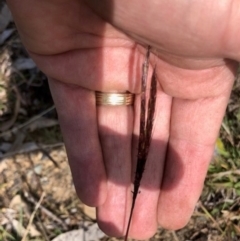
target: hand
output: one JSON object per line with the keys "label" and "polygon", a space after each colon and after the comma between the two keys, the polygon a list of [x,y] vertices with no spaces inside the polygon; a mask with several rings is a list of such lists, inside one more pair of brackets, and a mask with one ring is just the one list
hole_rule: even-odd
{"label": "hand", "polygon": [[19,1],[7,0],[11,9],[23,42],[40,69],[48,76],[51,89],[58,113],[61,127],[65,142],[76,190],[82,201],[91,206],[96,206],[99,226],[109,235],[114,236],[124,235],[129,215],[132,198],[131,191],[131,181],[134,175],[139,117],[139,97],[134,107],[96,107],[94,91],[129,91],[136,94],[140,92],[141,66],[144,60],[145,49],[143,45],[152,45],[151,64],[157,66],[158,87],[156,113],[151,147],[135,208],[130,232],[130,236],[139,239],[146,239],[155,233],[158,224],[169,229],[179,229],[187,223],[201,192],[208,165],[213,153],[214,146],[229,97],[240,57],[238,24],[240,19],[239,8],[239,1],[188,1],[166,0],[160,1],[130,0],[112,1],[54,0],[23,0]]}

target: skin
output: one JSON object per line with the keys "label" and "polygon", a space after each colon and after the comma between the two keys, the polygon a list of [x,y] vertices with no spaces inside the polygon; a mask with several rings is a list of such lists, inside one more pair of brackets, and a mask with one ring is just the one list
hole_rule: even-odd
{"label": "skin", "polygon": [[140,94],[141,66],[143,62],[147,44],[152,46],[151,62],[150,70],[156,64],[158,87],[155,120],[150,151],[135,208],[129,235],[136,239],[146,239],[154,234],[158,225],[168,229],[180,229],[188,222],[201,192],[208,165],[212,157],[214,146],[229,97],[240,59],[240,31],[238,27],[240,20],[240,1],[234,0],[191,1],[165,0],[160,1],[154,0],[89,1],[77,0],[23,0],[19,1],[7,0],[8,4],[12,12],[22,40],[29,53],[42,71],[47,75],[58,113],[61,127],[65,142],[76,190],[81,200],[88,205],[97,207],[97,217],[100,228],[110,236],[122,236],[125,232],[131,204],[131,181],[134,176],[139,119],[139,95],[136,95],[135,107],[96,107],[94,91],[129,91],[136,94]]}

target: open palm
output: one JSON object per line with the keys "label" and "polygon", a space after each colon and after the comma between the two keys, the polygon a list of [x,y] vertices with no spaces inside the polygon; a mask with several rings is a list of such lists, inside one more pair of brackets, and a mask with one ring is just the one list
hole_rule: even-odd
{"label": "open palm", "polygon": [[133,217],[130,236],[141,239],[151,236],[159,224],[165,228],[176,229],[183,227],[187,222],[200,195],[208,165],[213,152],[214,145],[230,93],[240,56],[239,42],[240,34],[237,28],[240,17],[238,1],[184,1],[170,0],[158,1],[132,0],[110,1],[24,0],[19,1],[7,0],[11,9],[23,42],[40,69],[48,76],[51,89],[57,109],[77,193],[84,203],[97,207],[98,223],[108,235],[119,236],[124,234],[128,220],[131,203],[131,182],[134,175],[139,119],[139,100],[137,96],[134,107],[96,107],[94,91],[129,91],[136,94],[140,93],[141,66],[146,49],[142,46],[151,45],[153,53],[150,62],[157,67],[158,89],[154,129],[150,151]]}

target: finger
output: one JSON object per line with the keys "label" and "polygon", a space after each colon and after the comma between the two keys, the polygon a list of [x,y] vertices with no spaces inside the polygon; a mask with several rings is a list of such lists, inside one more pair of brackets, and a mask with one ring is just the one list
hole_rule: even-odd
{"label": "finger", "polygon": [[201,99],[193,101],[188,100],[174,99],[172,109],[172,114],[170,134],[169,144],[161,191],[158,206],[158,220],[160,225],[169,229],[178,229],[183,227],[188,221],[194,209],[196,203],[201,193],[208,165],[212,157],[215,143],[228,100],[229,96],[231,83],[229,83],[229,87],[223,95],[218,97]]}
{"label": "finger", "polygon": [[[134,238],[139,239],[146,239],[152,236],[156,232],[157,226],[157,215],[156,217],[159,192],[161,183],[165,157],[169,134],[169,129],[171,106],[171,97],[164,94],[159,85],[157,95],[154,118],[154,125],[152,135],[152,139],[149,152],[140,186],[140,192],[137,197],[133,214],[131,227],[129,235]],[[140,112],[140,98],[138,98],[136,102],[135,111],[134,137],[133,144],[133,165],[132,180],[134,180],[135,174],[139,134]]]}
{"label": "finger", "polygon": [[56,107],[68,157],[71,170],[76,191],[80,199],[89,206],[97,206],[105,202],[107,194],[107,190],[106,175],[102,157],[101,148],[99,141],[97,127],[96,112],[95,97],[94,92],[84,89],[80,87],[67,85],[50,78],[49,82],[52,94]]}
{"label": "finger", "polygon": [[106,168],[108,181],[107,182],[108,193],[107,198],[103,205],[100,206],[97,211],[98,223],[101,229],[110,236],[120,236],[124,235],[124,225],[126,221],[126,217],[130,202],[131,166],[131,145],[132,139],[133,117],[133,112],[132,107],[122,106],[99,106],[97,111],[98,115],[98,126],[105,167]]}

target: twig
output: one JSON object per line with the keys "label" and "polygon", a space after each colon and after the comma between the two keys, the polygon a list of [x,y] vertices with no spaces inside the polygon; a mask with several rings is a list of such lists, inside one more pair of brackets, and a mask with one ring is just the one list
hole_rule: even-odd
{"label": "twig", "polygon": [[0,137],[2,137],[9,134],[14,133],[21,129],[22,128],[26,127],[27,126],[41,117],[51,111],[55,109],[55,106],[54,105],[49,108],[45,110],[39,114],[35,116],[29,120],[22,124],[18,126],[13,128],[10,130],[4,132],[0,134]]}
{"label": "twig", "polygon": [[221,228],[217,222],[213,217],[203,205],[200,201],[199,203],[200,207],[209,219],[215,224],[217,228],[221,233],[222,235],[224,232]]}
{"label": "twig", "polygon": [[217,177],[219,178],[230,175],[235,175],[233,174],[238,175],[240,175],[240,169],[235,170],[225,171],[217,173],[209,174],[208,177]]}
{"label": "twig", "polygon": [[5,154],[0,157],[0,161],[4,159],[5,158],[13,156],[19,154],[23,154],[32,152],[37,151],[41,151],[45,149],[50,149],[64,146],[64,143],[62,142],[60,142],[58,143],[46,145],[37,146],[39,145],[32,146],[34,147],[30,149],[29,148],[27,149],[22,149],[16,150],[12,152],[9,152]]}
{"label": "twig", "polygon": [[23,237],[21,241],[25,241],[26,239],[31,226],[36,213],[42,202],[44,198],[45,194],[44,192],[43,192],[37,204],[36,205],[34,210],[30,217],[26,230],[26,232],[25,232]]}
{"label": "twig", "polygon": [[175,231],[171,231],[172,234],[175,241],[180,241]]}
{"label": "twig", "polygon": [[[67,225],[59,218],[53,213],[49,210],[41,205],[39,205],[39,209],[53,220],[60,224],[63,228],[65,230],[67,230]],[[31,194],[25,191],[24,193],[24,197],[30,202],[34,204],[36,204],[36,200],[30,195]]]}

